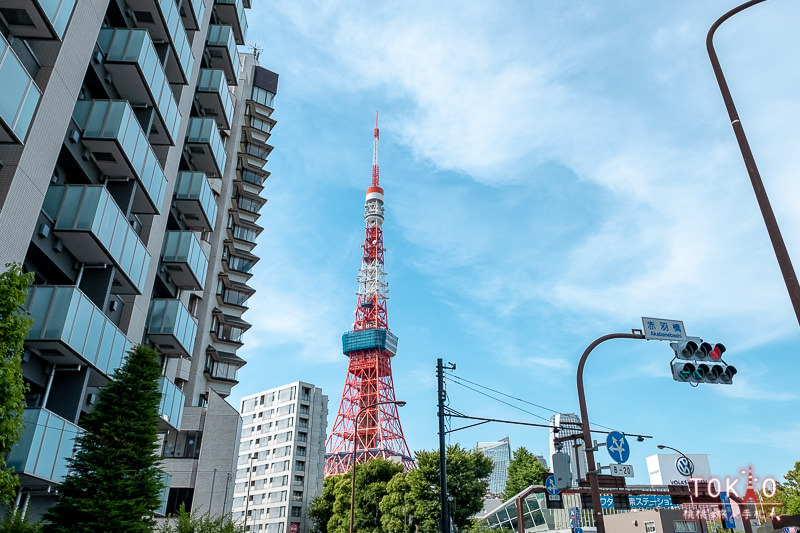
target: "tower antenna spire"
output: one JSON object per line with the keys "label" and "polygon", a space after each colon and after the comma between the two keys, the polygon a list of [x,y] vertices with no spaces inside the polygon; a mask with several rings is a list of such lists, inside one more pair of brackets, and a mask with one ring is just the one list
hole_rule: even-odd
{"label": "tower antenna spire", "polygon": [[378,127],[378,111],[376,111],[376,117],[374,133],[373,159],[372,172],[372,186],[379,186],[379,177],[378,154],[379,128]]}

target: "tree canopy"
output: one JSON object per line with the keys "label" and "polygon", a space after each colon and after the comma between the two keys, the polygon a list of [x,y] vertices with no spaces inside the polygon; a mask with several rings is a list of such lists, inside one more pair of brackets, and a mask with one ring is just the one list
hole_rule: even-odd
{"label": "tree canopy", "polygon": [[[420,451],[415,453],[417,468],[404,473],[398,464],[378,459],[357,466],[354,530],[360,533],[436,533],[440,519],[439,466],[439,453],[435,451]],[[493,467],[491,460],[477,450],[466,450],[457,445],[447,447],[448,490],[452,499],[451,508],[454,524],[460,529],[470,526],[472,522],[469,517],[481,510],[488,479]],[[345,533],[349,532],[350,474],[327,477],[323,483],[323,492],[312,503],[308,513],[313,522],[312,533]]]}
{"label": "tree canopy", "polygon": [[21,362],[25,339],[33,322],[21,309],[26,300],[28,288],[33,279],[33,273],[23,274],[20,265],[16,263],[6,264],[7,270],[0,275],[0,502],[10,505],[14,498],[19,481],[12,468],[6,465],[5,458],[22,435],[24,428],[24,416],[26,385],[22,379]]}
{"label": "tree canopy", "polygon": [[98,401],[93,411],[82,418],[81,424],[85,431],[76,441],[76,454],[70,461],[70,472],[59,488],[60,497],[58,503],[46,513],[45,532],[76,533],[88,533],[113,531],[138,532],[150,532],[153,524],[152,515],[160,505],[161,471],[158,466],[160,459],[155,452],[158,424],[160,357],[157,351],[145,346],[137,346],[129,352],[122,366],[114,372],[113,380],[100,390]]}
{"label": "tree canopy", "polygon": [[780,513],[785,514],[800,514],[800,462],[796,462],[793,469],[789,470],[784,477],[785,482],[780,484],[777,495],[783,503]]}
{"label": "tree canopy", "polygon": [[542,483],[542,474],[547,473],[548,469],[537,460],[535,456],[524,447],[519,447],[515,451],[508,467],[508,476],[505,488],[503,494],[503,499],[508,500],[523,490],[532,485]]}

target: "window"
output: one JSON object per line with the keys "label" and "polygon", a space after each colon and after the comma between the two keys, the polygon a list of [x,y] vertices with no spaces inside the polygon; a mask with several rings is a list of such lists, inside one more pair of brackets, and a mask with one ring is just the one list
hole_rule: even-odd
{"label": "window", "polygon": [[294,517],[301,517],[301,507],[297,507],[293,506],[291,510],[291,516]]}
{"label": "window", "polygon": [[645,532],[646,533],[652,533],[656,532],[656,528],[655,523],[654,521],[648,521],[644,522]]}
{"label": "window", "polygon": [[190,458],[195,459],[199,457],[202,437],[202,432],[194,431],[182,432],[170,432],[165,439],[162,457],[169,458]]}
{"label": "window", "polygon": [[193,495],[193,488],[170,488],[169,490],[166,509],[167,514],[172,514],[177,512],[180,508],[182,503],[187,511],[191,510]]}
{"label": "window", "polygon": [[[680,520],[673,522],[673,528],[676,533],[681,532],[699,532],[698,523],[693,521],[688,521]],[[652,530],[655,531],[655,529]]]}

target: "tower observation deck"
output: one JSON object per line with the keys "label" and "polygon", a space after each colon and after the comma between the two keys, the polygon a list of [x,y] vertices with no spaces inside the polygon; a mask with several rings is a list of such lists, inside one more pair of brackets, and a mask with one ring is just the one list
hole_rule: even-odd
{"label": "tower observation deck", "polygon": [[379,186],[378,147],[379,133],[376,114],[371,185],[367,188],[364,212],[365,230],[361,267],[358,274],[357,301],[353,329],[342,336],[343,353],[350,358],[343,392],[337,415],[327,440],[324,473],[325,477],[350,471],[353,460],[353,447],[356,443],[355,462],[362,464],[375,457],[401,462],[406,470],[413,467],[413,460],[404,437],[398,414],[390,362],[397,352],[398,338],[389,330],[387,309],[388,289],[384,267],[384,252],[382,226],[384,219],[384,190]]}

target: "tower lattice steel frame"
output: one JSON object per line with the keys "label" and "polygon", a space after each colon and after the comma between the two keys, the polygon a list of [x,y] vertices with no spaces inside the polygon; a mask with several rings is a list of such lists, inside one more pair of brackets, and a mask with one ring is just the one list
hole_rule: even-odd
{"label": "tower lattice steel frame", "polygon": [[[358,276],[357,303],[353,330],[343,335],[343,353],[349,357],[347,376],[337,415],[326,443],[324,476],[344,473],[350,470],[353,459],[353,444],[357,441],[355,460],[360,464],[374,458],[399,460],[407,470],[413,466],[413,460],[404,437],[398,414],[390,362],[397,349],[397,337],[389,331],[387,310],[388,286],[385,279],[382,225],[384,220],[384,191],[379,185],[378,150],[379,132],[376,113],[373,151],[372,184],[367,188],[364,214],[365,232],[361,267]],[[357,435],[354,435],[355,420],[359,415]]]}

